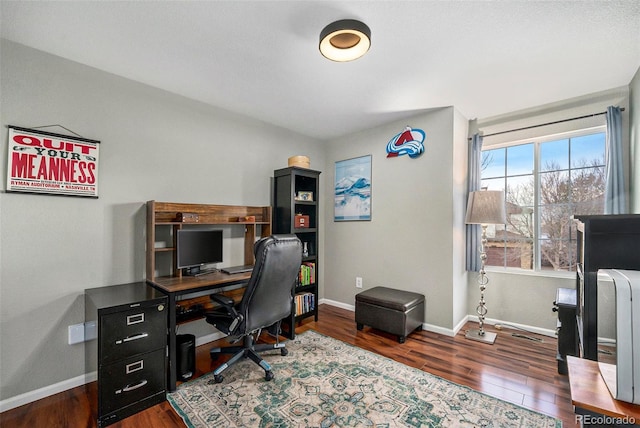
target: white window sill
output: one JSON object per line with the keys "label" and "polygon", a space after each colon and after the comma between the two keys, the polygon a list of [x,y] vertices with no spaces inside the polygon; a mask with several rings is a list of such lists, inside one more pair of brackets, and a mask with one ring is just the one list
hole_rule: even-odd
{"label": "white window sill", "polygon": [[486,266],[485,269],[486,272],[507,274],[528,276],[545,277],[553,278],[570,279],[576,279],[576,272],[558,271],[536,271],[523,269],[513,268],[503,268],[492,266]]}

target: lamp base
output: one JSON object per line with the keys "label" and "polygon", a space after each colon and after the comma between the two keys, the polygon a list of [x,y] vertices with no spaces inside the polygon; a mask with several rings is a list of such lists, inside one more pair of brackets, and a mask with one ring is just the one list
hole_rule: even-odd
{"label": "lamp base", "polygon": [[498,333],[484,331],[484,334],[480,334],[480,331],[476,329],[472,330],[468,330],[466,333],[465,338],[474,340],[490,344],[494,344]]}

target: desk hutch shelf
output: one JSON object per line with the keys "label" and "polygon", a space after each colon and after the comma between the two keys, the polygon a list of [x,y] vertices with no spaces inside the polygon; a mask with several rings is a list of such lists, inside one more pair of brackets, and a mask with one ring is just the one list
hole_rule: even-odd
{"label": "desk hutch shelf", "polygon": [[[253,246],[256,240],[271,234],[271,206],[246,206],[159,202],[153,201],[147,201],[146,276],[148,281],[155,282],[159,280],[158,276],[168,276],[174,278],[182,278],[182,271],[176,267],[176,242],[177,230],[198,225],[237,225],[244,226],[244,264],[254,264]],[[167,262],[161,263],[158,256],[163,253],[171,253],[171,266],[166,266]],[[186,222],[178,221],[180,215],[193,214],[197,221]],[[166,275],[159,275],[158,271],[163,271]]]}

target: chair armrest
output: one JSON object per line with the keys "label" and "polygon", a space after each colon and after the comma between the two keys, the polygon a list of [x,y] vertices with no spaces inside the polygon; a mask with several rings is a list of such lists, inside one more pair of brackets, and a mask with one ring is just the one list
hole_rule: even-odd
{"label": "chair armrest", "polygon": [[211,300],[221,305],[228,307],[233,307],[235,303],[233,299],[225,295],[221,294],[211,294],[210,297]]}
{"label": "chair armrest", "polygon": [[[238,313],[235,307],[235,303],[233,299],[223,294],[211,294],[210,298],[212,301],[221,305],[221,309],[227,312],[227,314],[219,313],[221,312],[206,314],[207,322],[211,323],[222,331],[227,334],[233,334],[238,325],[242,322],[244,318],[242,314]],[[228,326],[224,323],[220,324],[216,323],[215,318],[220,319],[226,319],[226,321],[230,321]]]}
{"label": "chair armrest", "polygon": [[239,313],[237,311],[235,307],[235,303],[233,299],[225,295],[221,294],[211,294],[210,299],[214,302],[220,304],[227,312],[229,316],[233,320],[229,326],[229,333],[234,332],[239,323],[243,321],[244,317]]}

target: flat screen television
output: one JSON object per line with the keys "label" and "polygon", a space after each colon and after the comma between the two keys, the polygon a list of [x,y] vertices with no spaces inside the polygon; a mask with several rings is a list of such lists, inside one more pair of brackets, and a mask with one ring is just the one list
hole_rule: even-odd
{"label": "flat screen television", "polygon": [[[599,342],[598,363],[601,375],[605,382],[613,398],[630,403],[640,404],[640,271],[612,269],[602,269],[598,273],[607,275],[598,280],[598,318]],[[604,336],[600,336],[605,330],[610,333]]]}
{"label": "flat screen television", "polygon": [[186,275],[196,275],[210,271],[203,268],[207,265],[223,262],[223,234],[221,230],[183,229],[177,230],[177,269],[185,269]]}

